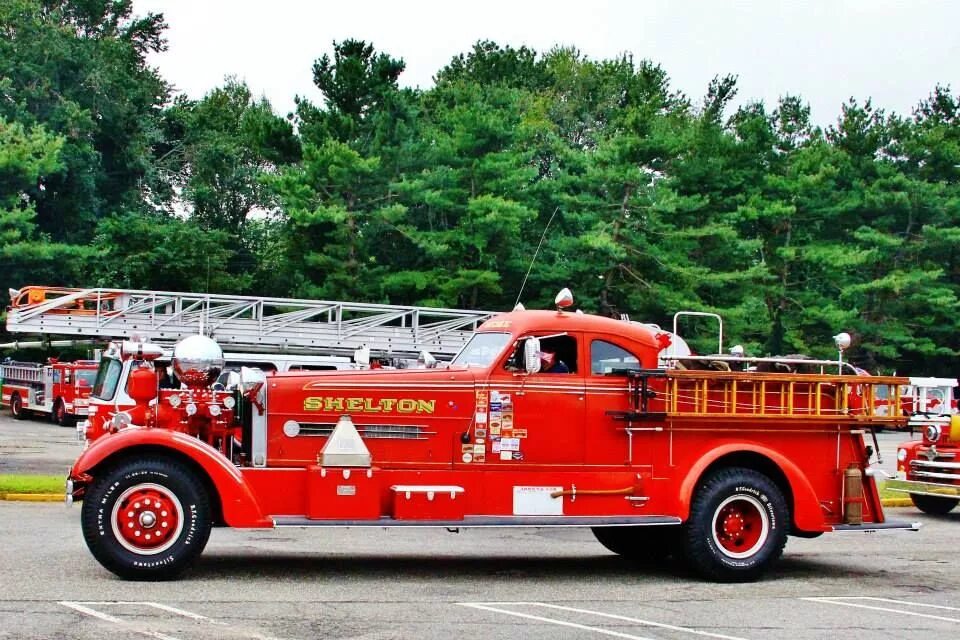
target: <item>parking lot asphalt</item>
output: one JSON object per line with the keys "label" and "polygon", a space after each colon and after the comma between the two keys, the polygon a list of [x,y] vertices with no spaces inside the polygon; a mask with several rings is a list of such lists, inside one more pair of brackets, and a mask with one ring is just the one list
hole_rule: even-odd
{"label": "parking lot asphalt", "polygon": [[66,475],[67,470],[83,449],[77,438],[77,430],[73,427],[61,427],[40,416],[35,416],[20,420],[14,419],[10,414],[8,409],[1,409],[0,414],[0,474],[19,474]]}
{"label": "parking lot asphalt", "polygon": [[455,535],[442,530],[324,529],[283,529],[271,531],[216,530],[196,566],[179,581],[155,583],[123,582],[99,566],[86,550],[79,528],[79,509],[60,505],[0,502],[0,638],[151,638],[189,640],[220,638],[353,638],[374,639],[525,638],[551,640],[603,637],[634,638],[850,638],[953,639],[960,633],[960,563],[955,542],[960,526],[960,513],[935,519],[910,509],[890,510],[893,518],[924,521],[921,532],[827,534],[815,540],[790,539],[782,562],[762,582],[734,585],[705,583],[676,567],[640,569],[605,551],[587,530],[467,530]]}

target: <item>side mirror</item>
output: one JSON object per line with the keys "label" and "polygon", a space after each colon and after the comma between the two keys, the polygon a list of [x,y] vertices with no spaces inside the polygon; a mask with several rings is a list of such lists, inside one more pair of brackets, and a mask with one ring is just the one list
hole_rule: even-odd
{"label": "side mirror", "polygon": [[423,363],[424,368],[435,368],[437,365],[437,360],[432,354],[425,350],[420,352],[419,360]]}
{"label": "side mirror", "polygon": [[538,338],[528,338],[524,344],[524,365],[525,371],[529,374],[540,372],[540,342]]}

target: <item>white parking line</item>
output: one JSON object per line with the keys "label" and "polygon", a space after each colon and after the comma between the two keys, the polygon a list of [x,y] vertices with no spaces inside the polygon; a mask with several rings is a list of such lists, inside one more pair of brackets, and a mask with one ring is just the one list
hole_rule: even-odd
{"label": "white parking line", "polygon": [[[94,609],[90,606],[145,606],[191,619],[222,627],[228,627],[227,623],[210,618],[206,616],[161,603],[138,601],[61,601],[59,604],[99,619],[123,626],[136,633],[161,640],[181,640],[175,637],[146,629],[117,617]],[[243,629],[238,631],[255,640],[280,640],[274,637],[263,635],[255,631]]]}
{"label": "white parking line", "polygon": [[862,596],[851,596],[844,599],[866,600],[879,601],[899,604],[903,604],[918,607],[923,607],[947,610],[960,612],[960,607],[955,607],[914,602],[902,600],[878,597]]}
{"label": "white parking line", "polygon": [[455,603],[461,606],[469,607],[566,626],[587,630],[607,635],[626,638],[644,638],[602,628],[575,623],[498,608],[498,606],[522,606],[539,607],[596,616],[611,619],[635,623],[640,626],[647,626],[726,640],[746,640],[743,638],[725,635],[643,619],[585,609],[538,602],[492,602],[488,603]]}
{"label": "white parking line", "polygon": [[83,605],[92,603],[83,603],[67,601],[60,601],[59,604],[84,614],[104,621],[113,623],[121,626],[132,632],[159,640],[180,640],[177,638],[149,630],[110,615]]}
{"label": "white parking line", "polygon": [[800,598],[804,600],[857,608],[894,613],[923,618],[960,623],[960,618],[940,616],[895,608],[875,606],[843,601],[847,600],[871,600],[901,604],[916,607],[925,607],[960,611],[956,608],[937,605],[928,605],[906,601],[862,596],[853,596],[849,597],[814,597]]}

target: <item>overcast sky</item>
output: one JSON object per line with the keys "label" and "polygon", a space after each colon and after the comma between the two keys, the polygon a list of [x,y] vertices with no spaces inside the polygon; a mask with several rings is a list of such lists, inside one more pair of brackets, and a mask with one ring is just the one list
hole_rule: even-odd
{"label": "overcast sky", "polygon": [[134,0],[136,12],[163,12],[168,23],[169,50],[150,59],[176,89],[198,99],[230,74],[246,81],[256,95],[264,94],[281,114],[292,109],[295,94],[321,102],[310,73],[313,60],[332,51],[332,42],[352,38],[368,40],[380,50],[407,62],[400,82],[405,86],[429,88],[434,74],[456,54],[468,51],[478,39],[545,51],[556,45],[571,45],[595,60],[625,53],[663,65],[674,87],[699,100],[712,76],[730,73],[740,76],[738,102],[759,98],[771,106],[782,94],[800,95],[810,103],[814,121],[823,125],[833,123],[848,97],[873,98],[874,106],[906,114],[939,83],[960,91],[960,2],[921,0],[812,0],[805,2],[691,0],[551,0],[485,0],[472,2],[412,0],[337,2],[302,0]]}

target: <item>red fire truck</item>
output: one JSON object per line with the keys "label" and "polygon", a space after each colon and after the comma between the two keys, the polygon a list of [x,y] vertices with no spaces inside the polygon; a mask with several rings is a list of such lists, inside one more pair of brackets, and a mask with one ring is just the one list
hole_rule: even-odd
{"label": "red fire truck", "polygon": [[[634,560],[682,558],[707,579],[737,581],[756,579],[780,557],[788,535],[814,537],[833,531],[917,528],[885,520],[871,466],[873,450],[864,439],[878,425],[902,425],[904,417],[877,414],[877,397],[897,398],[905,378],[850,375],[838,361],[803,361],[817,372],[743,370],[746,357],[684,357],[687,367],[657,365],[670,346],[672,334],[647,325],[564,311],[571,299],[562,296],[557,311],[517,311],[488,319],[447,367],[427,369],[265,373],[246,368],[235,391],[211,388],[224,359],[216,342],[200,335],[184,339],[174,349],[173,366],[186,388],[158,390],[152,362],[162,350],[149,344],[123,343],[118,360],[102,366],[94,390],[99,410],[110,415],[109,432],[90,442],[68,474],[67,501],[83,500],[81,523],[87,545],[100,564],[125,579],[162,579],[178,575],[202,552],[213,525],[246,528],[357,526],[514,527],[590,527],[603,547]],[[111,409],[109,404],[121,391],[136,404],[128,412]],[[702,359],[711,363],[704,371],[693,367]]]}
{"label": "red fire truck", "polygon": [[98,363],[94,361],[59,362],[52,358],[47,364],[12,362],[0,364],[0,379],[2,383],[0,390],[0,406],[9,407],[13,416],[21,419],[32,413],[49,414],[54,422],[63,426],[71,425],[79,416],[86,416],[88,400],[97,372]]}
{"label": "red fire truck", "polygon": [[958,414],[954,390],[958,383],[956,379],[928,378],[911,378],[910,396],[912,400],[909,423],[911,427],[919,427],[923,436],[922,440],[910,441],[900,445],[898,449],[897,479],[887,481],[886,487],[890,490],[908,494],[916,507],[926,513],[942,515],[951,512],[960,502],[960,418]]}

